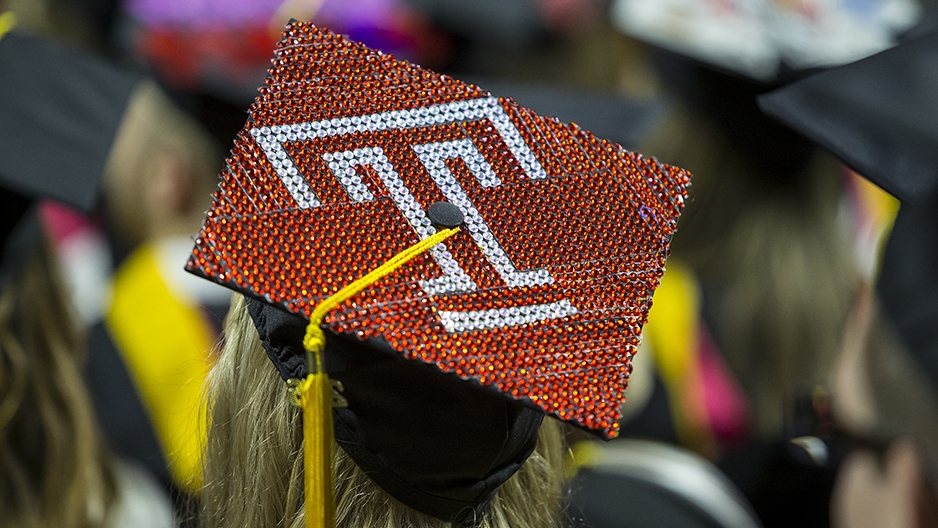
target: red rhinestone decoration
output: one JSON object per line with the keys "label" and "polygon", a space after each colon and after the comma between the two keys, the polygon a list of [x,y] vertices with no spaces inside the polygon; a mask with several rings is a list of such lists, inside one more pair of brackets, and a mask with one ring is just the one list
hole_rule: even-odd
{"label": "red rhinestone decoration", "polygon": [[219,283],[307,316],[316,304],[434,231],[425,212],[436,201],[454,202],[467,217],[461,232],[334,310],[325,320],[333,331],[367,337],[382,336],[402,355],[496,388],[512,398],[527,399],[559,418],[614,438],[639,336],[660,277],[690,179],[688,172],[624,150],[577,127],[539,116],[509,100],[496,99],[482,89],[395,59],[310,24],[295,22],[288,25],[245,129],[238,135],[187,269]]}

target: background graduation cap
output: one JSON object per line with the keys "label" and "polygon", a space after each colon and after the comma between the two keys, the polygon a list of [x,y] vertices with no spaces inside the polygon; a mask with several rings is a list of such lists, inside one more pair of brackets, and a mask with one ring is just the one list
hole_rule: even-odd
{"label": "background graduation cap", "polygon": [[821,73],[762,96],[758,101],[766,113],[787,124],[836,155],[846,164],[901,200],[902,204],[885,251],[878,288],[885,311],[896,327],[905,345],[938,389],[938,32],[910,39],[897,47],[860,61]]}
{"label": "background graduation cap", "polygon": [[[268,353],[284,379],[307,376],[297,392],[304,409],[307,525],[328,526],[330,493],[329,386],[320,366],[343,383],[348,407],[336,409],[336,440],[363,469],[394,497],[415,509],[446,519],[469,523],[530,453],[544,412],[614,438],[633,358],[689,184],[690,174],[599,139],[576,126],[539,116],[509,100],[497,99],[478,87],[405,63],[307,23],[288,24],[268,77],[235,144],[186,269],[257,299],[249,308]],[[445,424],[464,422],[480,427],[457,438],[436,428],[407,427],[422,415]],[[359,278],[409,253],[415,258],[376,283],[361,284]],[[456,410],[437,407],[439,393],[469,390],[451,398],[470,402]],[[485,415],[489,400],[512,403],[495,423]],[[412,380],[401,365],[415,366],[431,377],[417,384]],[[355,283],[366,289],[357,295],[333,297]],[[303,361],[303,328],[310,317],[304,345],[317,356]],[[480,456],[492,442],[496,461]],[[460,474],[466,459],[478,475]]]}
{"label": "background graduation cap", "polygon": [[38,239],[39,226],[33,202],[40,199],[51,199],[90,213],[96,205],[100,181],[126,106],[139,79],[116,69],[93,56],[38,38],[12,32],[0,37],[0,178],[0,235],[3,241],[3,276],[19,267],[31,253],[31,249]]}
{"label": "background graduation cap", "polygon": [[843,64],[865,57],[894,45],[896,36],[918,22],[922,9],[916,0],[882,0],[870,2],[789,2],[770,0],[614,0],[611,10],[612,21],[620,30],[637,38],[719,69],[732,72],[767,83],[788,78],[794,72]]}
{"label": "background graduation cap", "polygon": [[917,22],[922,10],[914,0],[892,0],[880,2],[781,2],[774,0],[726,0],[719,2],[704,0],[614,0],[611,10],[612,20],[617,29],[656,48],[655,63],[661,78],[684,100],[718,125],[724,135],[766,183],[787,186],[799,182],[814,149],[802,137],[762,114],[755,102],[756,96],[823,68],[846,63],[872,54],[894,45],[896,36]]}

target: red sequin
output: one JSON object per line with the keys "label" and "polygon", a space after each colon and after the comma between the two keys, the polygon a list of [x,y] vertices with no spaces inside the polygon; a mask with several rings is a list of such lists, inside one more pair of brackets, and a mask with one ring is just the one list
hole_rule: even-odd
{"label": "red sequin", "polygon": [[442,370],[495,387],[511,397],[529,399],[549,413],[611,437],[616,435],[631,363],[665,260],[690,179],[688,172],[627,151],[577,127],[539,116],[509,100],[495,99],[482,89],[398,60],[310,24],[291,23],[278,47],[269,77],[251,109],[251,119],[237,139],[187,269],[229,287],[308,315],[316,304],[433,231],[423,214],[435,201],[452,201],[468,213],[466,225],[436,253],[426,253],[334,310],[325,320],[332,330],[364,337],[382,336],[405,357],[437,365]]}

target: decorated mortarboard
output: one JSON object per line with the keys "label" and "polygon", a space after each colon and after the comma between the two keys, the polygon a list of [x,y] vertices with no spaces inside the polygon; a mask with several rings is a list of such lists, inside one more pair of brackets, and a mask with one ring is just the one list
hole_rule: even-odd
{"label": "decorated mortarboard", "polygon": [[915,0],[882,0],[871,2],[785,2],[771,0],[614,0],[611,12],[612,21],[620,31],[642,40],[713,66],[764,82],[770,82],[788,76],[790,71],[832,66],[854,61],[895,45],[895,37],[915,24],[921,18],[922,8]]}
{"label": "decorated mortarboard", "polygon": [[[533,450],[541,415],[549,414],[607,437],[615,437],[633,357],[689,186],[690,174],[597,138],[579,127],[541,116],[477,87],[393,58],[308,23],[290,22],[278,47],[268,77],[233,148],[186,269],[254,298],[248,305],[268,353],[284,379],[302,378],[297,393],[304,410],[307,522],[311,527],[330,524],[329,496],[330,391],[325,372],[342,382],[341,408],[335,408],[335,439],[380,486],[407,505],[440,518],[468,523]],[[430,430],[432,421],[475,424],[461,439],[443,427]],[[400,435],[387,434],[384,428],[400,428]]]}
{"label": "decorated mortarboard", "polygon": [[[12,237],[11,233],[26,225],[36,225],[34,215],[23,218],[35,200],[46,198],[89,212],[96,206],[100,180],[128,102],[139,78],[121,71],[93,56],[38,37],[28,36],[13,31],[0,35],[0,196],[3,203],[0,215],[3,243],[18,237],[25,244],[35,236]],[[4,256],[19,257],[22,252],[5,245]],[[12,14],[0,15],[0,26],[11,24]],[[35,229],[25,229],[35,234]]]}
{"label": "decorated mortarboard", "polygon": [[894,48],[860,61],[820,73],[760,97],[759,102],[764,111],[830,151],[863,176],[901,200],[902,204],[884,253],[878,288],[885,312],[895,325],[902,340],[934,385],[938,389],[938,278],[936,264],[938,260],[938,33],[930,33],[910,39]]}

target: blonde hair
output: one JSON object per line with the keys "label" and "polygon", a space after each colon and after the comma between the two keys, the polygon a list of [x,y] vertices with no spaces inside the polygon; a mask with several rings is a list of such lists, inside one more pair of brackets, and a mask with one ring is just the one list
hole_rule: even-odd
{"label": "blonde hair", "polygon": [[0,293],[0,518],[6,527],[94,527],[102,525],[115,495],[113,479],[97,429],[89,396],[83,383],[79,339],[64,297],[64,290],[47,247],[43,245],[28,261],[22,270],[4,281]]}
{"label": "blonde hair", "polygon": [[[226,340],[217,363],[209,378],[209,405],[211,421],[205,462],[201,525],[205,528],[279,526],[297,528],[304,526],[303,503],[303,466],[301,413],[266,355],[242,297],[238,295],[233,300],[226,324]],[[484,528],[548,528],[561,526],[564,451],[560,425],[554,419],[545,419],[533,454],[516,474],[501,487],[478,525]],[[338,528],[442,528],[451,524],[410,509],[379,488],[340,448],[335,450],[334,468],[336,487],[336,519]]]}

